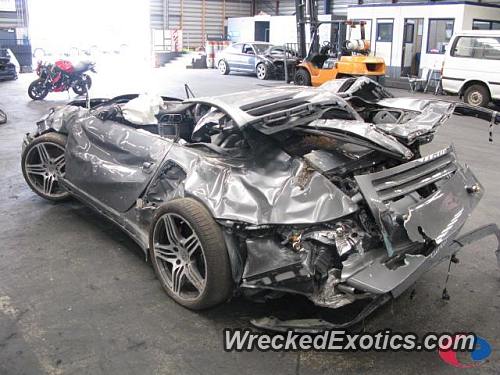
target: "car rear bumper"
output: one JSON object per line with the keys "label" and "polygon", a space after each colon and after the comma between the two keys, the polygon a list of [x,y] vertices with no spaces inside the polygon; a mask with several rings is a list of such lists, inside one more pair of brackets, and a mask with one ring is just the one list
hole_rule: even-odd
{"label": "car rear bumper", "polygon": [[[409,287],[425,272],[442,260],[449,259],[463,247],[474,242],[491,235],[495,236],[497,240],[496,256],[498,265],[500,268],[500,230],[496,224],[489,224],[472,231],[436,248],[434,252],[424,259],[420,259],[416,262],[409,263],[397,269],[401,270],[398,275],[399,278],[397,287],[390,291],[384,292],[383,287],[379,289],[380,294],[375,294],[370,302],[355,316],[351,320],[341,323],[335,323],[329,322],[323,319],[296,319],[285,321],[272,317],[251,320],[251,324],[259,328],[272,331],[283,332],[290,330],[297,332],[308,333],[319,333],[326,330],[339,329],[344,329],[360,322],[376,310],[394,297],[400,294]],[[382,261],[383,257],[375,257],[371,262],[370,266],[351,278],[351,284],[357,287],[362,288],[366,285],[370,284],[373,290],[373,277],[374,273],[378,272],[377,268],[384,267]],[[387,279],[395,279],[385,268],[383,271]],[[439,256],[431,255],[433,254],[439,254]]]}

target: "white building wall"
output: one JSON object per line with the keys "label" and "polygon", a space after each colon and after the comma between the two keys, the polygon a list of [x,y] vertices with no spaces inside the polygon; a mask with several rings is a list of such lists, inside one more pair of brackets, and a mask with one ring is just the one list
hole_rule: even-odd
{"label": "white building wall", "polygon": [[255,17],[239,17],[237,18],[229,18],[227,23],[228,27],[228,35],[230,39],[234,42],[252,41],[254,39],[255,31]]}
{"label": "white building wall", "polygon": [[500,20],[500,7],[478,6],[469,5],[465,5],[465,9],[462,26],[462,30],[468,30],[472,29],[473,19],[487,20]]}
{"label": "white building wall", "polygon": [[[228,19],[228,34],[233,42],[250,41],[254,41],[255,25],[255,21],[270,21],[269,38],[269,42],[278,45],[283,45],[289,43],[297,43],[297,37],[296,16],[280,16],[258,15],[260,16],[231,18]],[[322,24],[319,30],[320,38],[320,42],[330,39],[331,26],[327,24]],[[319,15],[319,21],[325,21],[331,20],[332,15]],[[310,37],[309,26],[306,24],[306,43],[310,42]]]}
{"label": "white building wall", "polygon": [[[370,39],[372,50],[379,56],[384,58],[388,67],[388,75],[392,78],[399,78],[401,66],[404,23],[405,18],[423,18],[422,49],[421,53],[420,68],[440,69],[444,55],[427,53],[428,39],[429,19],[454,18],[454,32],[472,28],[473,19],[500,20],[500,8],[496,7],[463,4],[445,4],[433,3],[432,5],[428,4],[375,6],[352,6],[348,8],[347,19],[367,20],[370,25],[371,33]],[[392,43],[382,43],[376,41],[377,20],[389,20],[393,19],[393,38]]]}

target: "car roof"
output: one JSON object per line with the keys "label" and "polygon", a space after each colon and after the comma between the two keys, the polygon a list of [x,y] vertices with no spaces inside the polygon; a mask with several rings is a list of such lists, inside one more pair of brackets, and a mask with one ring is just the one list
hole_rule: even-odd
{"label": "car roof", "polygon": [[259,44],[272,46],[273,44],[269,42],[252,41],[239,41],[241,42],[236,42],[232,44]]}
{"label": "car roof", "polygon": [[465,35],[470,36],[470,35],[475,36],[500,36],[500,30],[463,30],[461,31],[456,33],[455,35],[457,36],[461,36]]}

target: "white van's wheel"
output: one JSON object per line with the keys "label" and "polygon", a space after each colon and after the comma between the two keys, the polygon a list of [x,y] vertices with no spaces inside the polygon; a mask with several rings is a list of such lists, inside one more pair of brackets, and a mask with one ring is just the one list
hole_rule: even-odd
{"label": "white van's wheel", "polygon": [[472,85],[465,90],[463,98],[466,103],[473,106],[478,106],[485,107],[489,104],[490,100],[490,95],[488,90],[485,86],[478,84],[474,84],[476,85]]}

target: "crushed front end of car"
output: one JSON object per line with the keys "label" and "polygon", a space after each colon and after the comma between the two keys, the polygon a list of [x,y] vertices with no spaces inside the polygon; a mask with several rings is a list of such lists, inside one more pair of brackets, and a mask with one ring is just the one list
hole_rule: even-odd
{"label": "crushed front end of car", "polygon": [[[224,223],[228,235],[238,239],[231,244],[239,248],[235,253],[244,254],[241,273],[241,286],[249,296],[267,289],[273,298],[277,292],[290,292],[304,295],[317,306],[336,309],[362,299],[369,302],[361,312],[346,323],[336,324],[314,319],[283,321],[276,318],[257,319],[251,323],[260,328],[274,330],[318,331],[330,328],[346,327],[358,322],[389,300],[397,297],[415,283],[424,273],[443,260],[452,261],[456,252],[466,245],[486,236],[495,235],[500,244],[500,232],[495,224],[487,225],[459,237],[461,229],[485,192],[483,187],[469,168],[459,163],[453,145],[426,156],[420,155],[420,146],[431,141],[436,130],[454,113],[471,114],[455,103],[436,100],[395,99],[372,80],[346,80],[344,89],[340,90],[341,82],[336,84],[337,106],[325,105],[331,98],[329,89],[308,99],[309,106],[302,107],[291,98],[276,98],[276,106],[269,114],[258,109],[274,107],[269,98],[245,108],[259,119],[253,123],[253,128],[267,135],[274,143],[270,148],[278,146],[302,162],[295,166],[287,187],[290,199],[286,203],[280,202],[284,211],[281,224],[259,225]],[[338,190],[321,189],[319,176],[328,179]],[[275,209],[276,205],[259,210],[264,215]],[[319,109],[324,112],[313,119],[307,117]],[[254,133],[261,148],[267,142]],[[326,213],[322,210],[333,203]],[[280,105],[287,109],[280,112]],[[303,92],[297,95],[308,96]]]}

